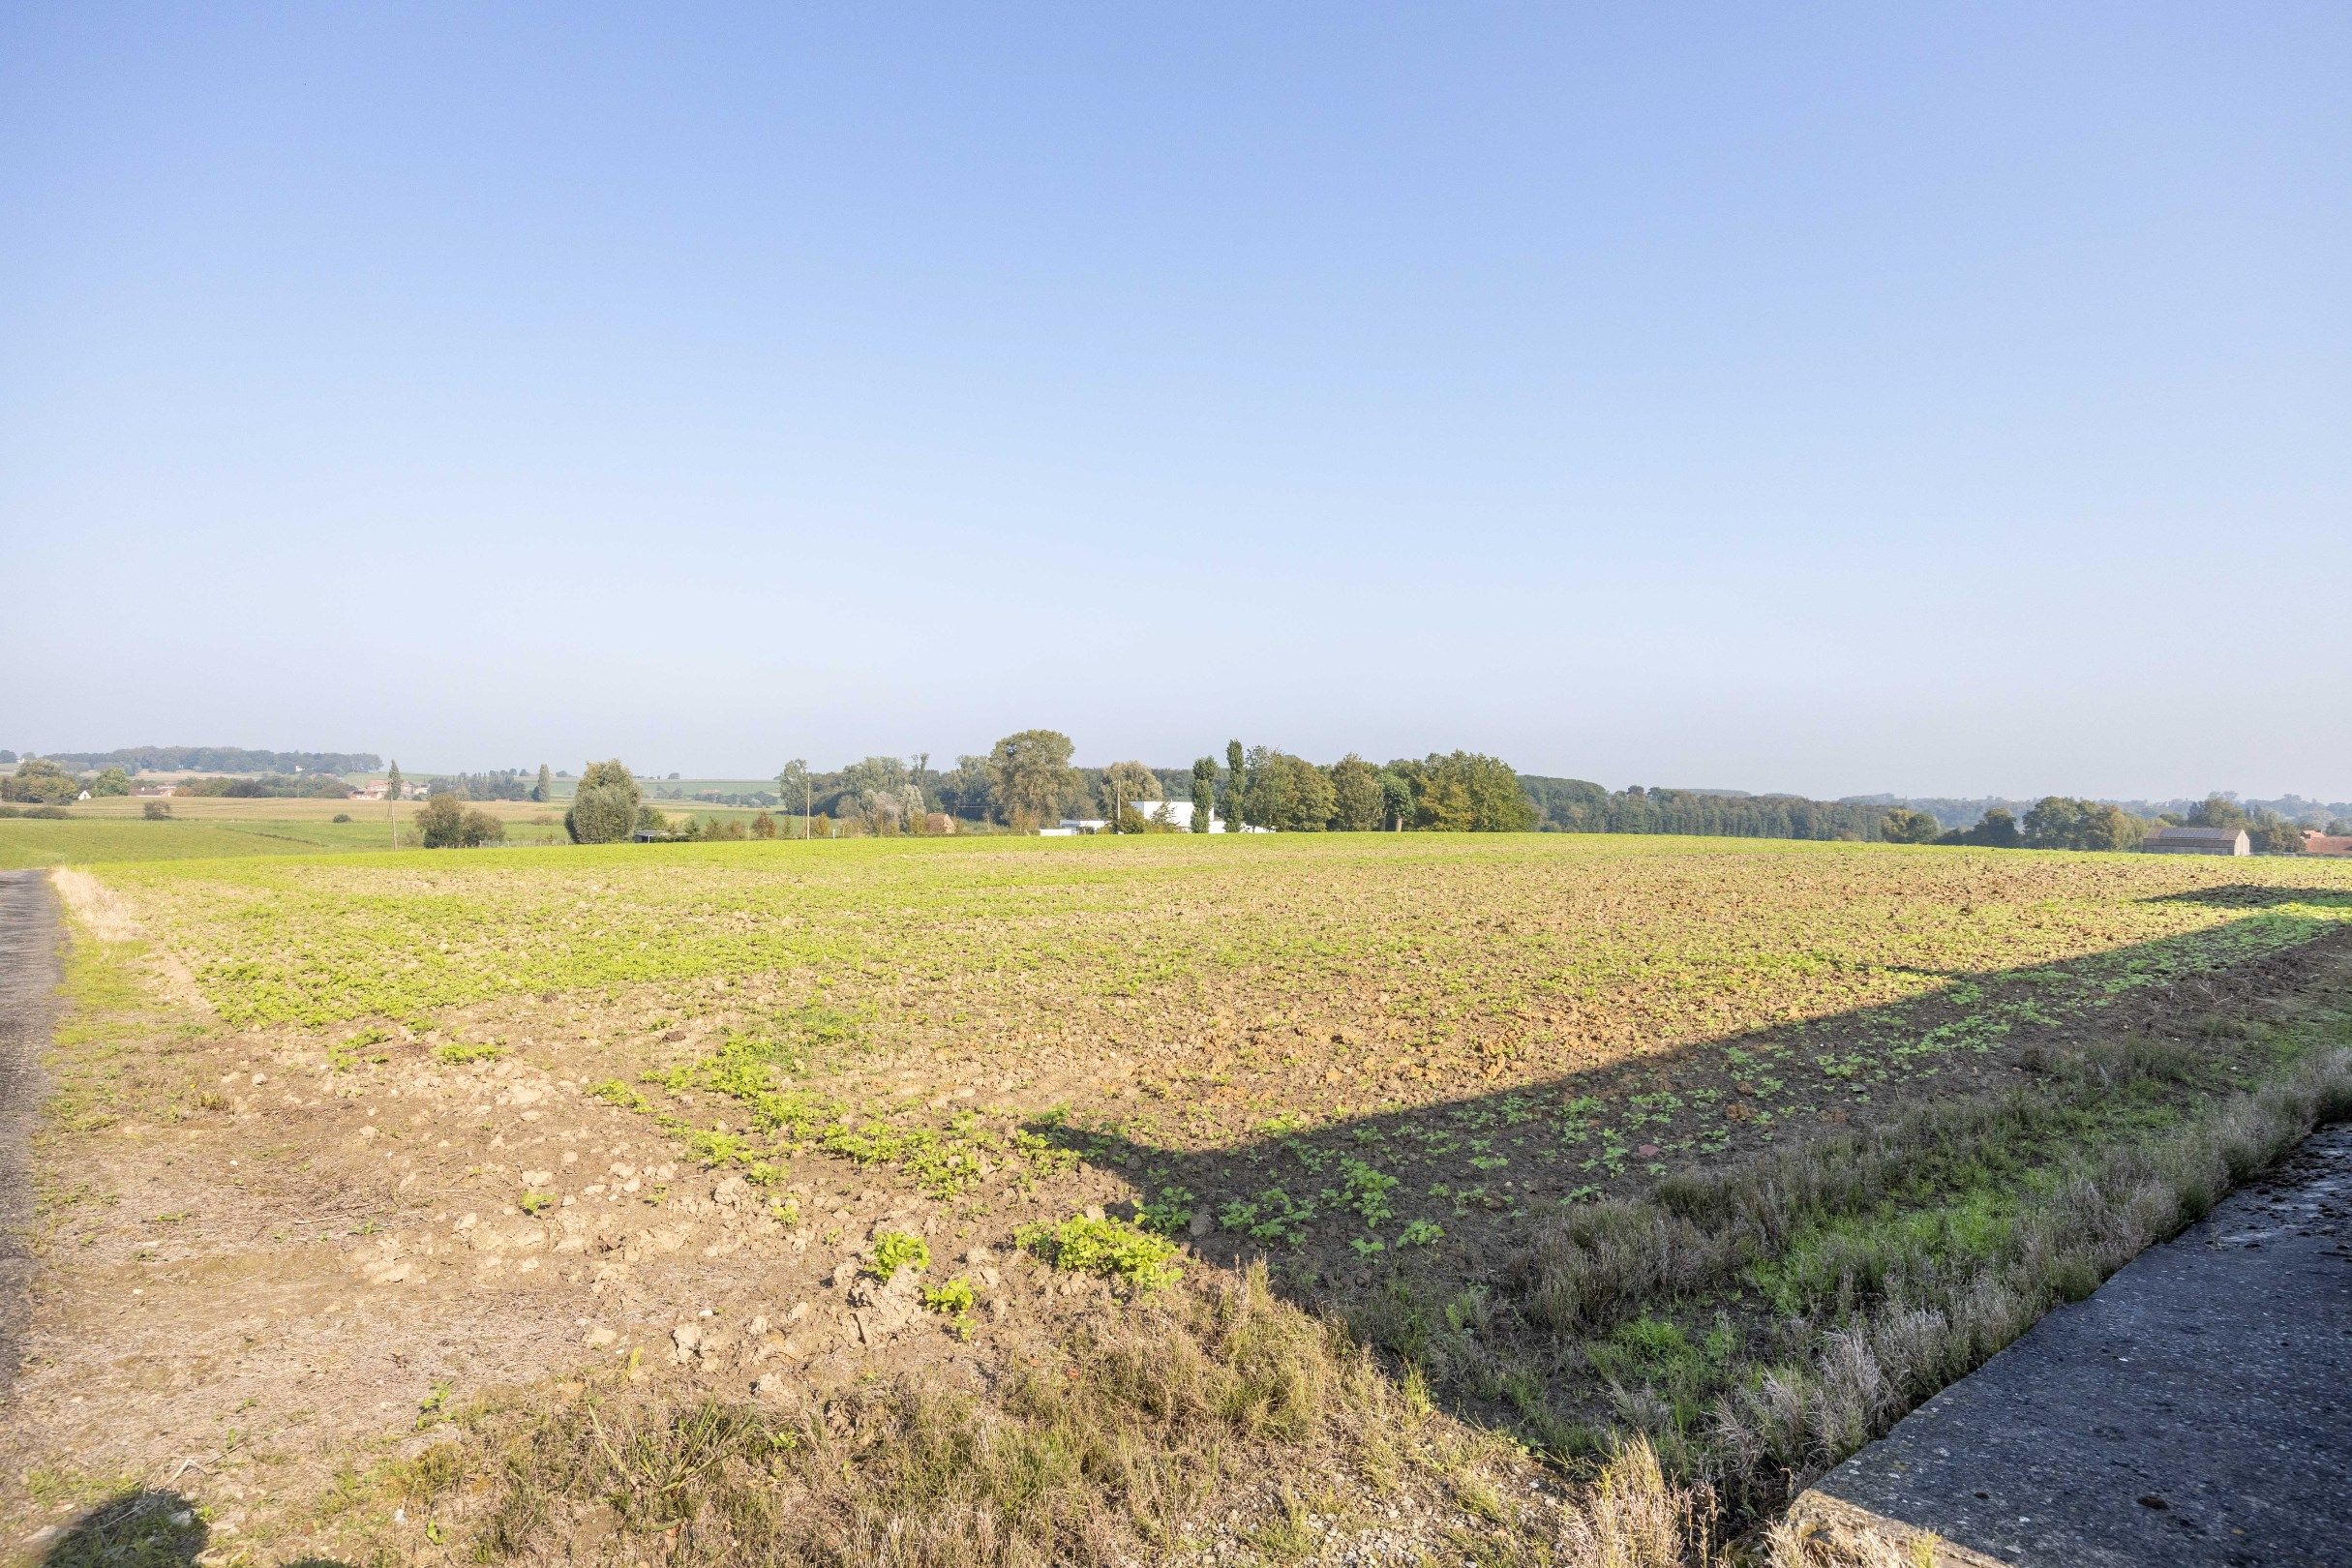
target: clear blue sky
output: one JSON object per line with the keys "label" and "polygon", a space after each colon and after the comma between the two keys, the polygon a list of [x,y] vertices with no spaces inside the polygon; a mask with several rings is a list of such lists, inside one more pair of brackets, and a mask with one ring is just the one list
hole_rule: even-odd
{"label": "clear blue sky", "polygon": [[0,745],[66,750],[166,741],[381,750],[418,767],[530,765],[618,754],[643,769],[755,776],[788,757],[980,750],[1013,727],[1064,728],[1086,759],[1182,763],[1236,735],[1322,759],[1469,747],[1599,781],[1852,792],[2352,795],[2352,7],[2311,5],[859,7],[10,6],[0,33]]}

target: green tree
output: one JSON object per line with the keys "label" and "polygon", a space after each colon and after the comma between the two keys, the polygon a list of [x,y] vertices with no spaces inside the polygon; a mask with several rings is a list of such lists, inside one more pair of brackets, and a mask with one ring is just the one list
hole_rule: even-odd
{"label": "green tree", "polygon": [[2005,808],[1996,806],[1987,809],[1977,824],[1953,835],[1947,835],[1950,841],[1984,847],[2016,848],[2023,844],[2023,835],[2013,815]]}
{"label": "green tree", "polygon": [[404,790],[404,779],[395,758],[390,764],[386,777],[385,799],[390,800],[397,800],[402,798]]}
{"label": "green tree", "polygon": [[1251,755],[1251,804],[1260,824],[1285,833],[1326,830],[1334,808],[1334,789],[1326,772],[1291,754],[1266,749]]}
{"label": "green tree", "polygon": [[2083,832],[2085,806],[2081,800],[2052,796],[2044,798],[2029,810],[2023,824],[2024,837],[2029,846],[2039,849],[2063,849],[2079,847]]}
{"label": "green tree", "polygon": [[2124,852],[2137,849],[2145,838],[2146,822],[2109,802],[2086,803],[2083,821],[2081,849]]}
{"label": "green tree", "polygon": [[1384,826],[1385,804],[1379,772],[1361,756],[1351,752],[1328,769],[1334,801],[1330,825],[1334,831],[1373,831]]}
{"label": "green tree", "polygon": [[1141,761],[1114,762],[1103,769],[1099,789],[1101,806],[1106,816],[1128,803],[1161,800],[1164,792],[1156,773]]}
{"label": "green tree", "polygon": [[1272,747],[1260,744],[1250,747],[1245,754],[1245,781],[1242,791],[1245,822],[1249,827],[1273,828],[1273,817],[1287,805],[1280,791],[1272,760],[1276,754]]}
{"label": "green tree", "polygon": [[937,784],[937,791],[945,807],[954,814],[967,820],[983,821],[990,815],[991,788],[988,757],[959,754],[954,769],[941,776]]}
{"label": "green tree", "polygon": [[798,812],[803,819],[803,837],[810,836],[813,800],[813,781],[805,759],[795,758],[787,763],[777,776],[779,799],[787,813]]}
{"label": "green tree", "polygon": [[772,840],[776,835],[776,826],[772,817],[768,811],[762,810],[755,815],[750,824],[750,836],[762,840]]}
{"label": "green tree", "polygon": [[1412,824],[1415,810],[1415,798],[1411,784],[1405,775],[1391,768],[1381,769],[1378,775],[1385,820],[1384,826],[1391,830],[1401,831]]}
{"label": "green tree", "polygon": [[1204,835],[1210,831],[1215,808],[1217,765],[1213,757],[1204,756],[1196,759],[1192,766],[1191,797],[1193,803],[1191,831]]}
{"label": "green tree", "polygon": [[129,776],[120,766],[107,767],[87,782],[86,788],[93,797],[126,797],[131,793],[132,785]]}
{"label": "green tree", "polygon": [[545,802],[551,798],[553,786],[552,774],[549,766],[543,763],[538,769],[536,780],[528,797],[532,801]]}
{"label": "green tree", "polygon": [[2300,824],[2291,822],[2274,812],[2265,810],[2257,814],[2249,830],[2249,846],[2255,854],[2289,855],[2304,853],[2304,829]]}
{"label": "green tree", "polygon": [[2235,800],[2217,793],[2210,796],[2188,815],[2190,825],[2226,829],[2250,829],[2253,825],[2248,813]]}
{"label": "green tree", "polygon": [[1889,843],[1917,845],[1931,843],[1941,834],[1941,825],[1931,813],[1898,806],[1887,813],[1881,824],[1881,836]]}
{"label": "green tree", "polygon": [[587,844],[618,842],[628,839],[638,827],[643,804],[641,788],[622,763],[616,759],[587,765],[565,817],[566,829],[575,842]]}
{"label": "green tree", "polygon": [[2024,823],[2024,841],[2033,848],[2117,851],[2136,849],[2145,836],[2147,823],[2112,804],[2060,797],[2047,797],[2038,801],[2028,813]]}
{"label": "green tree", "polygon": [[990,793],[1001,821],[1031,829],[1058,818],[1078,784],[1078,774],[1070,765],[1074,743],[1061,732],[1034,728],[1003,738],[995,744],[989,758]]}
{"label": "green tree", "polygon": [[1247,821],[1247,772],[1246,754],[1242,742],[1237,739],[1229,739],[1226,751],[1226,778],[1223,814],[1228,831],[1237,832],[1242,830]]}
{"label": "green tree", "polygon": [[1416,802],[1416,824],[1428,830],[1457,832],[1472,830],[1475,825],[1473,808],[1465,784],[1457,776],[1442,775],[1432,771],[1422,780]]}
{"label": "green tree", "polygon": [[1445,755],[1432,754],[1420,765],[1392,765],[1392,769],[1403,774],[1414,789],[1416,826],[1432,830],[1526,831],[1535,828],[1536,806],[1521,787],[1515,770],[1499,759],[1459,750]]}
{"label": "green tree", "polygon": [[[870,756],[849,766],[840,774],[844,806],[865,822],[867,830],[877,836],[897,831],[908,813],[909,774],[905,763],[894,757]],[[918,791],[916,812],[920,816],[920,795]]]}

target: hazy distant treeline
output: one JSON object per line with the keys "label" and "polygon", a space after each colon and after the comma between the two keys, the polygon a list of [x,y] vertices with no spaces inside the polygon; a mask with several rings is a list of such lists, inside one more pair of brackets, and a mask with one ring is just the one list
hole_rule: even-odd
{"label": "hazy distant treeline", "polygon": [[[2102,799],[2099,802],[2150,821],[2189,820],[2204,809],[2208,798],[2231,800],[2250,817],[2273,816],[2291,822],[2316,825],[2352,818],[2352,801],[2328,802],[2291,795],[2274,799],[2248,799],[2221,791],[2213,797],[2157,800]],[[2040,799],[1982,798],[1910,798],[1884,794],[1845,798],[1838,803],[1867,806],[1881,812],[1896,807],[1928,813],[1945,829],[1964,829],[1981,822],[1989,812],[1999,810],[2021,820],[2038,804]]]}
{"label": "hazy distant treeline", "polygon": [[149,746],[87,753],[51,752],[42,754],[48,760],[75,771],[96,771],[117,767],[134,773],[143,770],[260,774],[305,772],[347,773],[379,771],[384,765],[380,755],[369,753],[285,752],[222,746]]}

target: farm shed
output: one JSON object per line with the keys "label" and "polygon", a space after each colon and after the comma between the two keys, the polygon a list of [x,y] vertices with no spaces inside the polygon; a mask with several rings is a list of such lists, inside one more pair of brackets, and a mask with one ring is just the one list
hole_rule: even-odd
{"label": "farm shed", "polygon": [[2352,857],[2352,835],[2338,835],[2307,830],[2304,834],[2304,855],[2337,858]]}
{"label": "farm shed", "polygon": [[[1158,820],[1181,830],[1189,831],[1193,819],[1194,803],[1189,800],[1139,800],[1124,802],[1148,820]],[[1107,820],[1087,818],[1063,818],[1058,829],[1040,829],[1043,833],[1056,836],[1107,831],[1109,826]],[[1222,833],[1228,830],[1225,820],[1212,811],[1208,832]]]}
{"label": "farm shed", "polygon": [[2149,853],[2196,854],[2244,857],[2250,854],[2250,840],[2246,830],[2197,827],[2165,827],[2151,830],[2141,848]]}

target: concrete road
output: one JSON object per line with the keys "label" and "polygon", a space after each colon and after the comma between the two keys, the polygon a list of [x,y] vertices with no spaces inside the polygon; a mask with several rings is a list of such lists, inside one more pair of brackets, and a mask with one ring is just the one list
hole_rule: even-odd
{"label": "concrete road", "polygon": [[2057,1310],[1975,1374],[1945,1390],[1799,1499],[1797,1517],[1833,1530],[1902,1545],[1928,1531],[1941,1539],[1934,1561],[1972,1568],[2352,1568],[2352,1126],[2322,1131],[2176,1240],[2143,1253],[2085,1302]]}
{"label": "concrete road", "polygon": [[0,872],[0,1402],[8,1399],[15,1381],[32,1262],[22,1237],[33,1209],[29,1141],[45,1087],[40,1062],[49,1040],[58,973],[58,915],[46,875],[37,871]]}

